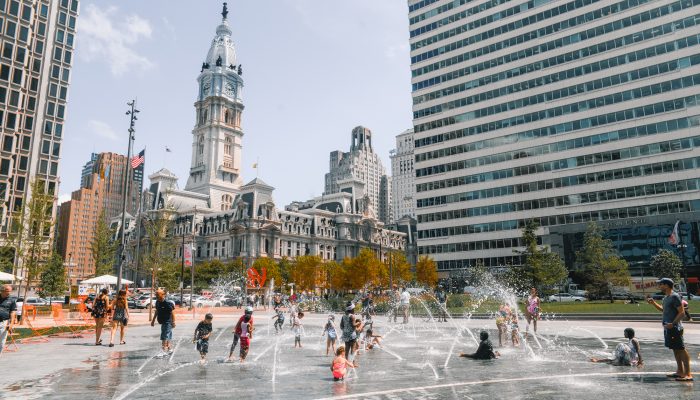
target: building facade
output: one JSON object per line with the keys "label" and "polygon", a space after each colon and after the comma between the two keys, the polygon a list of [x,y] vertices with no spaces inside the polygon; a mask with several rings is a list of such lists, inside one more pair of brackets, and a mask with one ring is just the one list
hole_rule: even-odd
{"label": "building facade", "polygon": [[393,215],[397,220],[405,216],[415,218],[415,179],[414,156],[414,135],[412,129],[409,129],[396,136],[396,148],[392,150],[390,155],[392,172],[391,183],[391,195]]}
{"label": "building facade", "polygon": [[[0,242],[7,240],[7,231],[10,224],[10,213],[20,212],[23,202],[30,197],[31,182],[36,179],[45,182],[44,189],[56,197],[59,181],[58,173],[67,103],[79,5],[78,0],[22,0],[0,0],[0,19],[2,26],[0,33],[0,47],[2,51],[0,59],[0,129],[2,140],[0,161]],[[52,221],[56,216],[57,207],[53,207]]]}
{"label": "building facade", "polygon": [[700,140],[696,130],[700,123],[698,88],[700,81],[700,1],[660,1],[630,0],[611,2],[580,0],[568,2],[532,1],[516,4],[457,2],[450,0],[409,0],[409,15],[415,141],[416,195],[419,252],[434,257],[441,272],[465,268],[482,259],[487,266],[516,265],[522,262],[513,251],[520,248],[521,229],[528,218],[538,220],[544,244],[563,256],[569,269],[575,267],[574,251],[589,220],[602,224],[636,274],[659,248],[669,247],[666,239],[677,220],[681,221],[681,235],[687,247],[684,261],[691,267],[699,263],[697,249],[700,203],[698,199]]}
{"label": "building facade", "polygon": [[379,220],[385,223],[391,223],[391,199],[390,180],[378,154],[374,152],[372,145],[372,132],[367,128],[359,126],[352,130],[350,152],[336,151],[330,152],[329,171],[325,176],[325,185],[324,196],[340,192],[342,183],[348,180],[355,180],[364,184],[364,193],[369,196],[372,207],[377,214]]}
{"label": "building facade", "polygon": [[[96,226],[100,218],[104,218],[104,222],[111,226],[114,219],[121,221],[118,217],[121,215],[124,192],[123,188],[127,163],[127,156],[107,152],[92,155],[91,160],[88,164],[92,163],[91,172],[88,176],[83,172],[85,186],[73,192],[70,200],[61,204],[58,222],[58,250],[68,266],[68,272],[74,282],[91,277],[95,271],[95,263],[90,250],[90,244],[93,240]],[[138,178],[137,174],[133,174],[133,178],[127,188],[127,215],[134,215],[138,212],[142,183]],[[142,163],[134,172],[140,171],[142,177],[144,165]]]}

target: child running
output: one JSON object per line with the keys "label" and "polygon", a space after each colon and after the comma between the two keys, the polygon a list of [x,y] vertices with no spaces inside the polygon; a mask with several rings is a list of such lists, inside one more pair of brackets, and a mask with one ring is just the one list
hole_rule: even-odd
{"label": "child running", "polygon": [[279,309],[277,309],[277,314],[272,317],[272,319],[277,319],[274,323],[275,333],[277,333],[282,330],[283,325],[285,320],[285,317],[283,311]]}
{"label": "child running", "polygon": [[301,338],[303,327],[301,321],[304,317],[304,313],[300,311],[299,313],[298,311],[297,317],[294,319],[292,328],[294,332],[295,336],[295,340],[294,347],[296,348],[298,343],[298,347],[301,348],[302,346],[301,342]]}
{"label": "child running", "polygon": [[324,330],[321,336],[327,335],[327,339],[326,356],[330,355],[329,354],[329,350],[332,348],[333,353],[337,352],[336,351],[335,345],[337,337],[337,332],[334,323],[334,315],[329,315],[328,320],[324,328]]}
{"label": "child running", "polygon": [[201,358],[200,363],[203,364],[206,362],[206,358],[208,351],[209,343],[209,338],[213,330],[212,321],[214,316],[208,312],[205,316],[204,320],[200,321],[195,329],[194,334],[193,343],[196,343],[196,347],[199,353]]}
{"label": "child running", "polygon": [[354,364],[345,358],[345,348],[342,344],[336,351],[336,356],[334,359],[330,368],[333,375],[334,381],[342,381],[347,373],[347,367],[355,368]]}
{"label": "child running", "polygon": [[241,323],[240,342],[240,363],[244,362],[247,356],[250,346],[250,341],[252,338],[252,334],[254,329],[253,324],[252,317],[245,318],[245,315],[244,319]]}
{"label": "child running", "polygon": [[635,337],[635,332],[633,328],[626,328],[624,331],[624,337],[628,339],[628,343],[619,343],[616,347],[612,359],[607,359],[591,358],[590,361],[597,363],[606,363],[618,366],[636,366],[641,367],[643,364],[639,342]]}

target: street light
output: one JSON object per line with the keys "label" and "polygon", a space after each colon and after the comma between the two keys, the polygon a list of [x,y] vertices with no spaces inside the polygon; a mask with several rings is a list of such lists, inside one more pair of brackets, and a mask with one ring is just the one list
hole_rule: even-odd
{"label": "street light", "polygon": [[126,115],[130,115],[130,126],[128,130],[129,135],[127,155],[125,168],[124,181],[122,189],[122,207],[121,230],[121,253],[119,259],[117,281],[117,291],[121,289],[121,285],[124,260],[126,259],[125,252],[125,248],[126,210],[128,186],[130,181],[131,165],[131,157],[135,130],[134,128],[137,118],[136,114],[140,112],[136,107],[136,100],[131,101],[126,104],[130,106],[130,110],[126,111]]}

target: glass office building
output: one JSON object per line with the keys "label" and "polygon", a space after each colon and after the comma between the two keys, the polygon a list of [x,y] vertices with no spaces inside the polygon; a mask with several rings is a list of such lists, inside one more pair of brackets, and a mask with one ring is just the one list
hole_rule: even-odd
{"label": "glass office building", "polygon": [[520,247],[521,229],[528,218],[539,220],[543,243],[561,254],[570,269],[574,267],[575,253],[589,220],[601,223],[635,272],[644,267],[659,248],[670,247],[666,241],[675,222],[681,220],[681,233],[686,244],[686,262],[691,266],[698,264],[697,245],[700,210],[700,0],[663,1],[641,0],[606,1],[598,0],[551,1],[547,0],[409,0],[410,39],[415,142],[416,200],[419,254],[434,257],[440,271],[459,270],[482,260],[488,266],[517,265],[522,262],[514,251]]}

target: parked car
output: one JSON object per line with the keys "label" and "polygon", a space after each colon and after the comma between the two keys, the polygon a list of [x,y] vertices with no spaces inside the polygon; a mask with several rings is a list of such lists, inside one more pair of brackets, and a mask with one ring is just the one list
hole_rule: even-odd
{"label": "parked car", "polygon": [[[700,296],[698,295],[690,294],[690,300],[693,301],[700,301]],[[679,295],[681,295],[683,299],[687,300],[688,298],[688,296],[686,292],[679,292]]]}
{"label": "parked car", "polygon": [[654,293],[656,294],[651,295],[651,298],[655,300],[662,300],[665,296],[665,294],[661,292]]}
{"label": "parked car", "polygon": [[138,308],[138,298],[135,296],[133,296],[127,299],[127,305],[129,309],[134,309]]}
{"label": "parked car", "polygon": [[144,309],[155,305],[156,297],[152,297],[149,295],[142,295],[142,296],[138,298],[136,308],[140,309]]}
{"label": "parked car", "polygon": [[44,306],[50,304],[45,299],[37,297],[28,297],[25,301],[26,305],[37,306]]}
{"label": "parked car", "polygon": [[180,296],[178,295],[169,295],[171,296],[167,296],[166,299],[167,300],[171,301],[177,306],[181,305]]}
{"label": "parked car", "polygon": [[204,307],[220,307],[222,306],[222,302],[218,299],[212,299],[201,296],[194,300],[194,306],[199,308]]}
{"label": "parked car", "polygon": [[586,301],[585,297],[580,296],[576,296],[568,293],[560,293],[549,296],[548,300],[551,302],[579,302]]}

